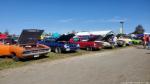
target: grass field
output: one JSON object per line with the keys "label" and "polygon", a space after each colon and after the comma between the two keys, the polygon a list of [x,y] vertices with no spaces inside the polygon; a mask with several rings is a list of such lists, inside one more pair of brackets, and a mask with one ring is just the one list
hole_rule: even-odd
{"label": "grass field", "polygon": [[[67,53],[63,53],[59,54],[51,52],[46,56],[42,57],[36,58],[25,60],[24,60],[17,62],[10,58],[0,58],[0,70],[6,69],[9,68],[13,68],[23,66],[34,63],[39,63],[43,62],[50,61],[58,59],[68,58],[69,57],[80,56],[84,54],[93,53],[92,51],[90,52],[88,52],[84,50],[78,50],[80,51],[69,53],[69,52]],[[97,52],[99,51],[94,51]]]}

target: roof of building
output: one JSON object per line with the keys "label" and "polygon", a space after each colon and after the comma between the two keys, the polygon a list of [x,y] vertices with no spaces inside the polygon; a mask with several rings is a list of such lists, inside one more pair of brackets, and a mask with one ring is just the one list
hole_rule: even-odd
{"label": "roof of building", "polygon": [[105,31],[97,31],[85,32],[79,32],[76,34],[77,36],[88,35],[98,35],[105,36],[109,34],[115,34],[113,31],[109,30]]}

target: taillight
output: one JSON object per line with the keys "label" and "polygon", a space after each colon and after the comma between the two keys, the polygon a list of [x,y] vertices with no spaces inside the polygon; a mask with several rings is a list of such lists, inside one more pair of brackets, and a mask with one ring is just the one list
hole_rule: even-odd
{"label": "taillight", "polygon": [[94,43],[94,47],[95,46],[98,44]]}

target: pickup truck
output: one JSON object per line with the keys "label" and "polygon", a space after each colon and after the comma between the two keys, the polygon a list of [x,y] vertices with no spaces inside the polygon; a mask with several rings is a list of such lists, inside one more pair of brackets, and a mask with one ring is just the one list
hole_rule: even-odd
{"label": "pickup truck", "polygon": [[18,40],[18,43],[14,44],[9,44],[1,43],[0,46],[0,57],[4,57],[11,56],[15,61],[19,61],[21,59],[29,58],[34,57],[38,57],[43,55],[47,55],[45,54],[49,53],[49,47],[42,44],[38,44],[36,43],[38,39],[43,32],[43,30],[31,29],[26,29],[24,30],[23,30]]}
{"label": "pickup truck", "polygon": [[99,42],[96,41],[97,37],[93,36],[95,37],[85,36],[80,36],[72,38],[71,42],[72,41],[74,43],[75,43],[79,44],[81,49],[87,49],[85,50],[90,51],[102,49],[102,47],[103,47],[101,42],[97,41]]}
{"label": "pickup truck", "polygon": [[76,51],[80,48],[79,44],[75,43],[73,43],[69,42],[70,38],[71,38],[75,35],[69,34],[67,35],[62,35],[58,38],[52,37],[46,38],[38,42],[38,43],[43,44],[49,46],[52,52],[59,53],[65,52]]}

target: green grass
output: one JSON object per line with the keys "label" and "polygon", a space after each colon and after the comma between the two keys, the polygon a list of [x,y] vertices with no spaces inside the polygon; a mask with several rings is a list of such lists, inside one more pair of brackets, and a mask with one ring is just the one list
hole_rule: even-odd
{"label": "green grass", "polygon": [[[0,70],[11,68],[14,68],[23,66],[31,64],[39,63],[43,62],[52,61],[54,60],[68,58],[69,57],[80,56],[87,53],[87,51],[83,50],[79,50],[79,51],[71,53],[65,53],[59,54],[51,52],[47,55],[47,56],[34,59],[24,60],[26,61],[21,61],[17,62],[13,60],[10,58],[0,58]],[[90,53],[89,51],[88,53]]]}
{"label": "green grass", "polygon": [[4,58],[6,59],[1,59],[0,62],[0,70],[6,69],[9,68],[13,68],[25,65],[29,64],[29,62],[25,62],[19,61],[21,62],[16,62],[13,60],[9,58]]}

